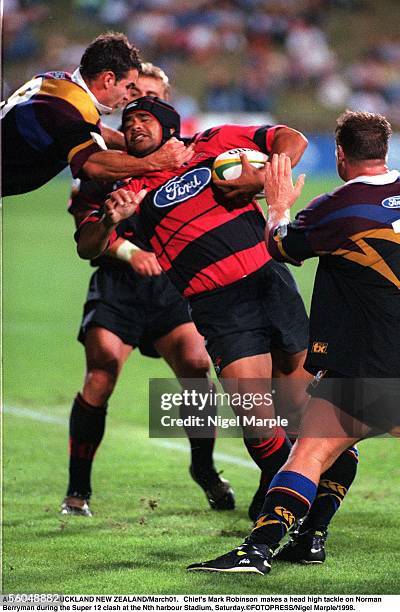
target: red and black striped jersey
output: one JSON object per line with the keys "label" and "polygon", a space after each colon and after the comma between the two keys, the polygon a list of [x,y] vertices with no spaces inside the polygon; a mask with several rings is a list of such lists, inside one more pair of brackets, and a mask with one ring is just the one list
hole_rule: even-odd
{"label": "red and black striped jersey", "polygon": [[[261,268],[270,258],[266,248],[264,236],[265,220],[261,209],[256,201],[238,206],[231,203],[212,182],[211,169],[215,157],[227,150],[238,147],[254,148],[270,154],[275,131],[279,126],[250,126],[224,125],[204,131],[194,137],[195,151],[193,158],[178,171],[155,172],[140,179],[132,179],[126,188],[136,192],[144,187],[149,190],[136,215],[118,225],[117,234],[129,240],[137,230],[143,235],[157,256],[160,264],[173,283],[184,296],[190,297],[231,284]],[[139,225],[132,225],[135,218]]]}

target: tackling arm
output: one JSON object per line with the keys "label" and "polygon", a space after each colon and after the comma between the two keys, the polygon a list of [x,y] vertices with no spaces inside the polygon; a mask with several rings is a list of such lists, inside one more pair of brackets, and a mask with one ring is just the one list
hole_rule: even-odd
{"label": "tackling arm", "polygon": [[126,149],[125,139],[122,132],[107,126],[106,127],[102,122],[101,127],[101,132],[108,149],[115,149],[125,151]]}
{"label": "tackling arm", "polygon": [[266,163],[265,186],[265,193],[268,206],[268,218],[265,236],[268,250],[275,260],[287,261],[295,265],[301,265],[302,260],[315,255],[309,244],[304,231],[299,231],[296,222],[288,223],[289,212],[299,196],[304,185],[305,175],[300,175],[294,186],[292,180],[291,160],[285,153],[273,155],[271,161]]}
{"label": "tackling arm", "polygon": [[87,178],[112,181],[133,176],[140,176],[153,171],[179,168],[183,164],[189,161],[193,154],[193,146],[186,147],[181,141],[171,138],[157,151],[143,158],[136,158],[121,151],[112,151],[108,150],[98,151],[92,154],[81,167]]}

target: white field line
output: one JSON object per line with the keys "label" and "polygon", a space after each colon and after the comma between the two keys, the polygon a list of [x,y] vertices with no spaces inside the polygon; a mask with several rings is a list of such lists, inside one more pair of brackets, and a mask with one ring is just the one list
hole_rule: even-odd
{"label": "white field line", "polygon": [[[59,425],[66,427],[68,423],[67,419],[59,416],[42,413],[31,409],[13,406],[4,406],[2,411],[6,414],[11,414],[11,415],[36,421]],[[213,457],[217,460],[220,460],[226,463],[239,466],[258,470],[258,468],[252,461],[238,457],[233,456],[225,453],[215,452]],[[180,452],[188,453],[188,447],[187,443],[183,443],[157,438],[158,439],[149,438],[150,442],[155,443],[159,446]]]}

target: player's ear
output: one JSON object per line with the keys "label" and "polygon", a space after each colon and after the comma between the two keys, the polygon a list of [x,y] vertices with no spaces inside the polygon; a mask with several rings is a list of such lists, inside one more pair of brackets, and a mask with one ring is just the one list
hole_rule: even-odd
{"label": "player's ear", "polygon": [[102,76],[103,84],[105,89],[108,89],[116,84],[116,77],[114,72],[112,71],[103,71]]}
{"label": "player's ear", "polygon": [[338,161],[340,162],[344,160],[344,153],[342,148],[341,145],[337,144],[336,151],[336,156]]}

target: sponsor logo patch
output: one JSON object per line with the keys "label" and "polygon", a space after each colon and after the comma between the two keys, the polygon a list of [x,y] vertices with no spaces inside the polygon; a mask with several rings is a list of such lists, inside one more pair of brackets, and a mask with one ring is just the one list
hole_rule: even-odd
{"label": "sponsor logo patch", "polygon": [[385,199],[381,202],[382,206],[389,209],[400,208],[400,195],[396,195],[398,196],[393,196]]}
{"label": "sponsor logo patch", "polygon": [[316,341],[312,343],[312,352],[315,353],[323,354],[327,354],[328,344],[329,343]]}
{"label": "sponsor logo patch", "polygon": [[158,190],[154,197],[154,203],[158,208],[175,205],[185,201],[195,196],[199,193],[210,183],[211,177],[211,170],[205,166],[200,168],[196,168],[187,172],[183,175],[179,177],[175,177],[169,181]]}

